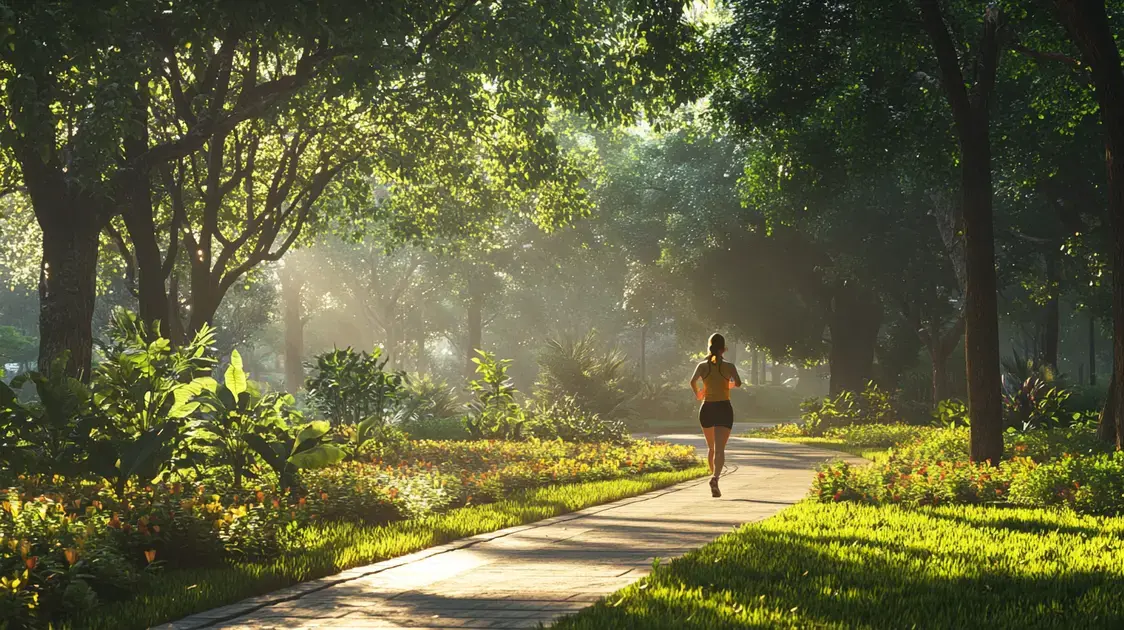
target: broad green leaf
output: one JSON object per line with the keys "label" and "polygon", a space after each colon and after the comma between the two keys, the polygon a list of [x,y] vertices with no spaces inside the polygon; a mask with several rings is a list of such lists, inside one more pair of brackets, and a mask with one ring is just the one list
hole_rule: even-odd
{"label": "broad green leaf", "polygon": [[236,349],[231,352],[230,364],[224,374],[224,383],[236,399],[242,393],[247,391],[247,376],[243,368],[243,363],[240,354]]}
{"label": "broad green leaf", "polygon": [[344,459],[345,455],[344,451],[338,447],[333,445],[319,445],[311,449],[296,454],[289,458],[289,462],[298,469],[320,468],[332,465],[338,463]]}
{"label": "broad green leaf", "polygon": [[309,440],[319,439],[330,430],[329,422],[321,420],[312,422],[302,427],[296,438],[296,445],[298,446],[302,443]]}

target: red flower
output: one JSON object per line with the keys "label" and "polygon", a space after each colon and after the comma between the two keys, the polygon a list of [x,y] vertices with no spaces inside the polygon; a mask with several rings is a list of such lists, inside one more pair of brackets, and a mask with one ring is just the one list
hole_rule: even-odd
{"label": "red flower", "polygon": [[838,490],[833,496],[833,501],[834,501],[838,502],[843,494],[843,490]]}

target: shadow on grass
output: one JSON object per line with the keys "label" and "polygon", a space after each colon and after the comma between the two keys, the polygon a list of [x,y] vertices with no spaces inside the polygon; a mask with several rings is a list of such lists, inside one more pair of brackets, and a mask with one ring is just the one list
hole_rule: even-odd
{"label": "shadow on grass", "polygon": [[[1124,587],[1124,550],[1117,545],[1112,557],[1095,558],[1101,546],[1082,543],[1083,529],[1059,535],[1056,527],[1039,532],[1022,523],[1039,540],[1027,541],[1025,536],[997,542],[994,547],[982,543],[987,533],[969,529],[994,522],[991,518],[931,518],[928,523],[940,536],[918,541],[915,518],[936,516],[926,512],[909,514],[896,524],[893,509],[882,513],[892,518],[871,520],[871,535],[832,533],[832,525],[811,524],[807,520],[857,512],[799,508],[797,516],[743,529],[657,570],[648,580],[610,596],[592,609],[555,626],[561,630],[613,629],[823,628],[1124,628],[1124,609],[1115,595]],[[1058,550],[1060,560],[1036,566],[1027,558],[1028,546],[1040,550],[1045,545]],[[863,508],[868,516],[880,508]],[[882,529],[897,527],[897,534]]]}

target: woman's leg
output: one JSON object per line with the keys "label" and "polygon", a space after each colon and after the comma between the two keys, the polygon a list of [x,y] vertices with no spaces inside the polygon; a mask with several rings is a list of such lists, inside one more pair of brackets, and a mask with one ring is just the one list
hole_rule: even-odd
{"label": "woman's leg", "polygon": [[708,463],[712,475],[714,475],[715,467],[715,458],[716,454],[715,445],[715,427],[705,427],[702,429],[708,448]]}
{"label": "woman's leg", "polygon": [[712,430],[713,442],[707,442],[710,448],[712,476],[717,477],[721,475],[724,465],[724,453],[727,442],[732,429],[724,426],[715,426]]}

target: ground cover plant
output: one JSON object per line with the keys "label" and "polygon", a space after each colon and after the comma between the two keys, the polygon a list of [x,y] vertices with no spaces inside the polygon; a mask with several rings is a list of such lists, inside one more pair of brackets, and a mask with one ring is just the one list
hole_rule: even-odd
{"label": "ground cover plant", "polygon": [[257,561],[228,561],[216,566],[163,571],[149,580],[129,598],[107,605],[63,627],[97,629],[139,629],[300,582],[332,574],[348,568],[387,559],[468,536],[499,530],[662,488],[707,474],[705,467],[695,466],[672,472],[645,473],[617,479],[553,485],[514,492],[502,501],[480,505],[471,505],[444,512],[378,525],[353,521],[308,522],[293,535],[285,554]]}
{"label": "ground cover plant", "polygon": [[1124,612],[1115,596],[1124,583],[1124,519],[1078,515],[1072,512],[971,506],[911,508],[891,505],[831,504],[804,502],[766,521],[744,527],[655,570],[651,576],[602,600],[597,605],[553,626],[561,630],[601,629],[842,628],[1116,628],[1124,624]]}

